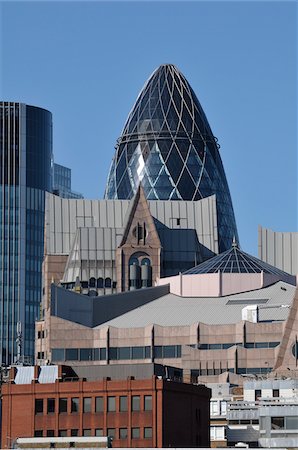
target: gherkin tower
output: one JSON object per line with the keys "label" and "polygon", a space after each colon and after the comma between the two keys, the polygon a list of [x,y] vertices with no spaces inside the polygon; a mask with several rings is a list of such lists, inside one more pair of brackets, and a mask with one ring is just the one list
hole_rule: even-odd
{"label": "gherkin tower", "polygon": [[204,112],[193,90],[181,72],[174,65],[166,64],[159,67],[155,70],[143,87],[128,117],[120,137],[117,142],[116,150],[109,173],[105,194],[105,199],[131,199],[141,182],[148,200],[198,200],[216,194],[219,247],[220,252],[227,250],[231,245],[234,237],[238,240],[237,230],[230,193],[219,151],[219,146],[212,132]]}

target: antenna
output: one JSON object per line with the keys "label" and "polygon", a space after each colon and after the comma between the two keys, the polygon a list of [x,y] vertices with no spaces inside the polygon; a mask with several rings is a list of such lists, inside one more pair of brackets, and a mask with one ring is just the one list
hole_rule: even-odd
{"label": "antenna", "polygon": [[16,340],[17,348],[17,359],[16,363],[19,364],[21,363],[22,344],[22,325],[21,321],[18,321],[17,324],[17,336]]}

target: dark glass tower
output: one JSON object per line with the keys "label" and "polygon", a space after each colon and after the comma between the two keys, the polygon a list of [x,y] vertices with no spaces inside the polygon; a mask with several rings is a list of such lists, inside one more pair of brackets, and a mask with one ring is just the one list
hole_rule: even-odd
{"label": "dark glass tower", "polygon": [[231,198],[216,139],[213,134],[203,110],[194,92],[185,78],[174,65],[161,65],[151,76],[140,93],[128,117],[121,135],[117,142],[116,150],[108,178],[105,195],[106,199],[130,199],[135,193],[140,182],[142,183],[147,199],[174,200],[198,200],[216,194],[219,244],[219,252],[230,249],[234,236],[238,241],[238,235]]}
{"label": "dark glass tower", "polygon": [[[52,116],[50,112],[40,108],[12,102],[0,102],[0,260],[0,364],[7,365],[21,358],[34,356],[35,321],[39,316],[39,311],[41,299],[41,273],[44,250],[44,217],[45,191],[51,189],[52,126]],[[19,336],[20,346],[15,342]]]}

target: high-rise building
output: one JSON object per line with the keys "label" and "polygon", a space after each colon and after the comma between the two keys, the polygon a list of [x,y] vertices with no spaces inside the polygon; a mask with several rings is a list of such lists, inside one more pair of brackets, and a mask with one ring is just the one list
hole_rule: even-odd
{"label": "high-rise building", "polygon": [[64,198],[82,199],[83,195],[72,190],[71,185],[71,169],[56,163],[53,163],[52,170],[52,189],[54,194]]}
{"label": "high-rise building", "polygon": [[186,79],[174,65],[166,64],[159,67],[151,76],[140,93],[129,115],[117,144],[107,183],[105,195],[105,199],[131,199],[141,182],[147,199],[152,200],[199,200],[215,194],[217,205],[219,249],[220,253],[230,248],[234,236],[238,240],[236,225],[230,193],[219,151],[219,146],[212,132],[204,112],[194,92]]}
{"label": "high-rise building", "polygon": [[32,357],[34,353],[35,320],[39,317],[39,312],[42,292],[41,277],[42,262],[44,250],[44,217],[45,191],[51,191],[52,122],[52,116],[50,112],[44,109],[15,102],[0,102],[0,146],[1,150],[0,163],[0,318],[0,364],[5,365],[24,357]]}

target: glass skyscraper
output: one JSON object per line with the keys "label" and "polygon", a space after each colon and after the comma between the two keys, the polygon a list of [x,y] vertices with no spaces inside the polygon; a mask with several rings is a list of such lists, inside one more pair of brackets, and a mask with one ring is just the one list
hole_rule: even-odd
{"label": "glass skyscraper", "polygon": [[174,200],[198,200],[216,194],[219,244],[219,252],[229,249],[234,237],[238,240],[237,230],[230,193],[219,151],[219,146],[212,132],[204,112],[193,90],[181,72],[173,65],[166,64],[159,67],[151,76],[141,91],[129,115],[116,146],[116,150],[109,173],[105,194],[106,199],[131,199],[141,182],[147,199]]}
{"label": "glass skyscraper", "polygon": [[[0,102],[0,237],[0,364],[5,365],[14,362],[18,356],[23,360],[34,355],[35,321],[39,314],[42,290],[41,281],[41,272],[44,249],[44,219],[45,191],[51,191],[52,124],[52,116],[49,111],[36,107],[14,102]],[[20,345],[16,345],[18,336]],[[22,332],[19,337],[17,331]],[[22,325],[17,327],[18,323]]]}
{"label": "glass skyscraper", "polygon": [[52,190],[54,194],[59,196],[63,198],[76,199],[82,199],[83,195],[72,190],[71,187],[71,169],[56,163],[53,163],[52,170]]}

